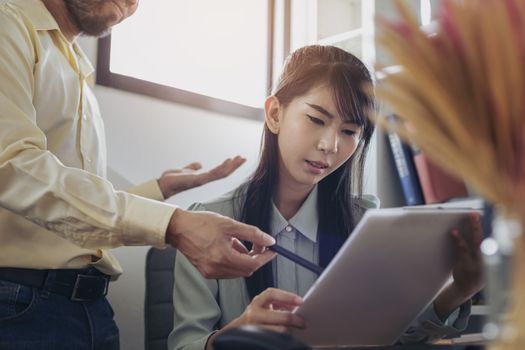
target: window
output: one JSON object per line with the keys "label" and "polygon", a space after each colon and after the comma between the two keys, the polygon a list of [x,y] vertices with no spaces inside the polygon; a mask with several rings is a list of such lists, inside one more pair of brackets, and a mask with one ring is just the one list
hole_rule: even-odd
{"label": "window", "polygon": [[315,43],[323,45],[333,45],[341,48],[355,55],[371,68],[375,57],[375,51],[373,39],[374,29],[373,21],[375,8],[374,1],[368,0],[291,0],[291,50],[305,45]]}
{"label": "window", "polygon": [[110,36],[99,40],[97,80],[99,84],[148,95],[232,115],[261,119],[263,102],[270,90],[272,73],[274,0],[190,0],[150,0],[141,2],[136,14],[114,28]]}
{"label": "window", "polygon": [[[261,107],[280,71],[285,57],[297,47],[315,43],[336,45],[353,53],[371,67],[375,57],[373,38],[374,1],[364,0],[151,0],[141,2],[136,14],[114,28],[111,36],[99,40],[97,75],[97,83],[104,85],[215,111],[226,114],[261,119],[263,115]],[[428,4],[439,0],[419,0]]]}

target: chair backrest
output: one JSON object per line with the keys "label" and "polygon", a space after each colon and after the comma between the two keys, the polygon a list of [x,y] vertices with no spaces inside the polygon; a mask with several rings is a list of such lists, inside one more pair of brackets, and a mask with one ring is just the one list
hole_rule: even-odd
{"label": "chair backrest", "polygon": [[145,350],[167,350],[167,338],[173,328],[173,320],[174,314],[173,303],[174,267],[176,255],[176,249],[169,247],[165,249],[152,248],[147,252],[145,272],[145,299],[144,312],[145,334]]}

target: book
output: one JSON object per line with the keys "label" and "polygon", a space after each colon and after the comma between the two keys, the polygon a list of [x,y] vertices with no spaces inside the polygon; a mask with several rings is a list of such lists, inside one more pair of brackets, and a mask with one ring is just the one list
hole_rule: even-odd
{"label": "book", "polygon": [[391,153],[395,163],[395,167],[399,178],[404,198],[405,205],[410,206],[424,204],[424,200],[416,169],[414,165],[412,152],[410,146],[402,142],[398,134],[392,133],[387,134]]}
{"label": "book", "polygon": [[414,164],[417,172],[423,195],[424,200],[426,204],[441,203],[454,198],[464,197],[468,197],[468,192],[464,182],[446,172],[429,159],[420,149],[413,145],[412,144],[412,149]]}

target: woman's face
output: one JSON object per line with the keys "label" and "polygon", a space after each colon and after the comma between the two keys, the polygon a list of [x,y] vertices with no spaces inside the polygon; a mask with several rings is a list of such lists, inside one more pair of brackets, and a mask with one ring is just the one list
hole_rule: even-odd
{"label": "woman's face", "polygon": [[273,103],[278,105],[278,111],[274,110],[274,117],[271,116],[272,111],[267,99],[266,112],[266,122],[271,131],[277,135],[278,143],[280,180],[291,186],[302,185],[312,187],[339,167],[351,157],[357,148],[362,131],[361,127],[356,124],[345,122],[338,113],[331,89],[325,85],[320,85],[311,89],[304,95],[296,98],[284,109],[274,96],[268,99],[273,99]]}

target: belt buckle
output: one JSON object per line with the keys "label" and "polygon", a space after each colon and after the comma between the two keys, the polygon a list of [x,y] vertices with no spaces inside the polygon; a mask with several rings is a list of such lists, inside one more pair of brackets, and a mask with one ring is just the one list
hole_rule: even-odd
{"label": "belt buckle", "polygon": [[[70,298],[71,301],[83,302],[90,301],[94,301],[96,298],[107,295],[109,283],[109,276],[97,276],[81,274],[77,274],[75,283]],[[104,280],[104,288],[101,294],[99,294],[95,297],[82,297],[77,295],[81,286],[81,280],[100,280],[102,279]]]}

